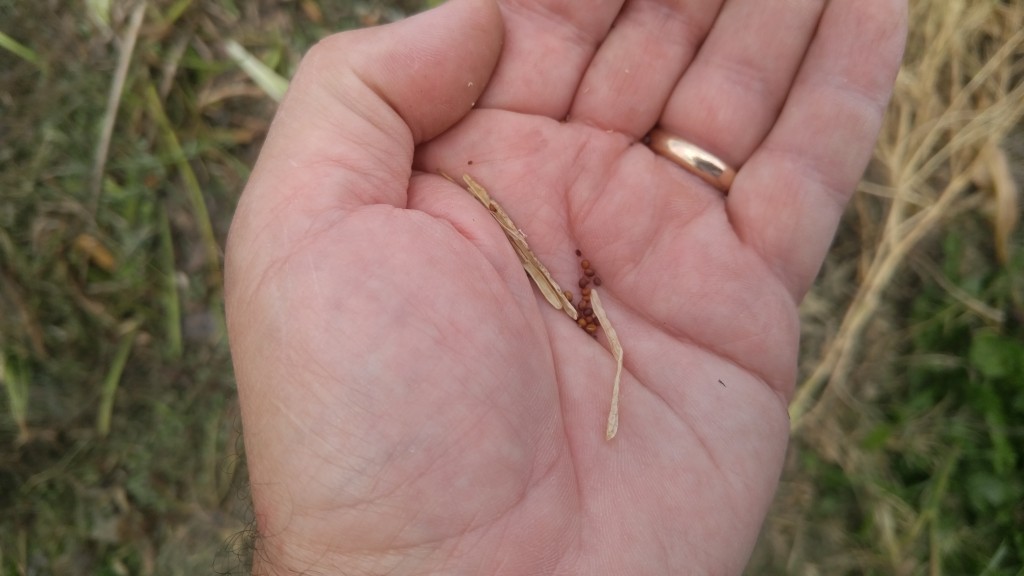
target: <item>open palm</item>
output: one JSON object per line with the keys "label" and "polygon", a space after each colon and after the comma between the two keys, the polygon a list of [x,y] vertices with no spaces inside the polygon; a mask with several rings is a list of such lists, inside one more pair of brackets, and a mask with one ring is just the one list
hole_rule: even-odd
{"label": "open palm", "polygon": [[[794,380],[798,333],[796,306],[817,271],[846,200],[868,159],[902,48],[905,9],[899,1],[768,2],[757,0],[714,2],[510,0],[497,7],[483,0],[457,0],[427,14],[387,27],[348,33],[326,40],[308,55],[277,118],[233,223],[227,262],[229,328],[243,410],[246,447],[261,540],[258,563],[266,572],[429,574],[730,574],[742,571],[774,491],[788,439],[786,404]],[[571,288],[579,275],[578,248],[600,273],[602,298],[626,352],[618,437],[603,439],[615,364],[608,352],[535,292],[499,227],[469,194],[437,174],[472,175],[506,208],[558,282]],[[656,123],[742,167],[727,197],[649,150],[640,140]]]}

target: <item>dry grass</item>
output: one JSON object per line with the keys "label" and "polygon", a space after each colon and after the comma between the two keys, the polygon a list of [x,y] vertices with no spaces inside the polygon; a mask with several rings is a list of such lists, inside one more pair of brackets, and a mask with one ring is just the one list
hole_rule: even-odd
{"label": "dry grass", "polygon": [[[967,380],[985,376],[984,369],[971,369],[968,349],[930,352],[915,340],[919,331],[929,330],[927,317],[958,324],[1019,340],[1022,310],[1018,229],[1019,195],[1012,167],[1019,167],[1024,149],[1024,5],[1017,3],[918,0],[911,2],[911,29],[905,61],[871,169],[854,201],[821,280],[803,306],[805,340],[801,381],[791,411],[795,441],[781,493],[758,554],[761,568],[797,574],[966,574],[1019,574],[1024,542],[1003,527],[1002,540],[977,539],[973,523],[986,521],[966,513],[959,496],[972,488],[953,481],[971,477],[987,426],[1003,426],[1002,434],[1020,439],[1021,405],[1010,408],[1009,418],[995,424],[986,414],[968,414],[956,402],[958,394],[943,377],[921,379],[914,367],[924,365],[932,374],[962,373]],[[972,244],[975,260],[951,261],[950,238]],[[942,294],[942,306],[914,313],[928,287]],[[998,276],[1001,269],[1011,280],[999,290],[982,290],[982,279]],[[1020,502],[1005,502],[1018,530],[1024,527]],[[990,562],[965,562],[965,558],[987,556]],[[1019,391],[1024,380],[1009,384]]]}
{"label": "dry grass", "polygon": [[[868,323],[878,311],[889,285],[920,242],[954,220],[962,212],[979,209],[1004,216],[1014,216],[1018,209],[1017,187],[1000,180],[1007,155],[1003,144],[1011,131],[1020,131],[1019,122],[1024,112],[1024,83],[1020,83],[1024,50],[1024,8],[987,3],[942,3],[920,0],[914,4],[915,26],[903,70],[897,82],[890,114],[879,141],[876,153],[878,181],[865,181],[856,203],[872,202],[863,195],[872,194],[883,199],[887,216],[882,228],[865,225],[860,258],[865,265],[858,289],[824,358],[802,383],[791,409],[794,431],[799,430],[823,388],[828,388],[826,396],[848,394],[848,378],[858,355],[858,347]],[[997,219],[994,231],[1004,263],[1014,222]],[[990,46],[988,59],[978,48]],[[872,208],[856,206],[862,212]]]}
{"label": "dry grass", "polygon": [[0,2],[0,274],[0,574],[189,574],[223,570],[242,572],[245,516],[244,466],[240,466],[237,407],[223,327],[220,273],[222,247],[233,208],[273,112],[273,104],[234,61],[225,43],[232,39],[272,69],[287,76],[310,44],[334,29],[376,23],[416,7],[417,2],[358,2],[191,0]]}

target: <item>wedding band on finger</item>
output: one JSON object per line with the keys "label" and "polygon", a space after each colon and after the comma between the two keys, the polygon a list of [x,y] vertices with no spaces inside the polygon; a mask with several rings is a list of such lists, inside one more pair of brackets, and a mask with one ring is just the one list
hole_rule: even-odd
{"label": "wedding band on finger", "polygon": [[644,141],[654,152],[672,161],[705,181],[727,195],[737,172],[718,157],[686,140],[667,132],[660,128],[654,128],[647,136]]}

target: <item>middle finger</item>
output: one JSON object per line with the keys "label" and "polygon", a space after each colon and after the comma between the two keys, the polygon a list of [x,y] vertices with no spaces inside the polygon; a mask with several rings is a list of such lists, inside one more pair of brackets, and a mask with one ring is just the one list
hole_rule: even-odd
{"label": "middle finger", "polygon": [[723,8],[699,52],[669,98],[659,122],[664,129],[705,149],[738,169],[760,143],[774,124],[816,28],[825,4],[825,0],[729,0]]}
{"label": "middle finger", "polygon": [[689,66],[709,31],[721,6],[721,0],[632,0],[627,2],[589,65],[577,91],[570,114],[571,120],[591,124],[603,129],[622,132],[638,139],[646,133],[657,120],[684,70]]}
{"label": "middle finger", "polygon": [[501,0],[500,5],[505,27],[502,55],[486,89],[476,107],[502,109],[528,114],[544,115],[561,121],[565,117],[580,79],[619,11],[624,0]]}

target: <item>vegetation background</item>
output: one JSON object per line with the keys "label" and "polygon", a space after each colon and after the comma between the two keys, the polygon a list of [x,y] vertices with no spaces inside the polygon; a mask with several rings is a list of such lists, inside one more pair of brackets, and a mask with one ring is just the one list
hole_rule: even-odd
{"label": "vegetation background", "polygon": [[[368,0],[0,0],[0,575],[244,573],[248,506],[236,400],[224,331],[220,266],[229,219],[274,109],[274,98],[308,46],[333,31],[396,20],[432,2]],[[779,495],[749,570],[749,574],[910,575],[1024,575],[1024,254],[1018,225],[1024,154],[1024,4],[1019,0],[912,0],[909,48],[873,162],[852,203],[818,283],[802,306],[804,333],[800,386],[792,411],[793,440]]]}

